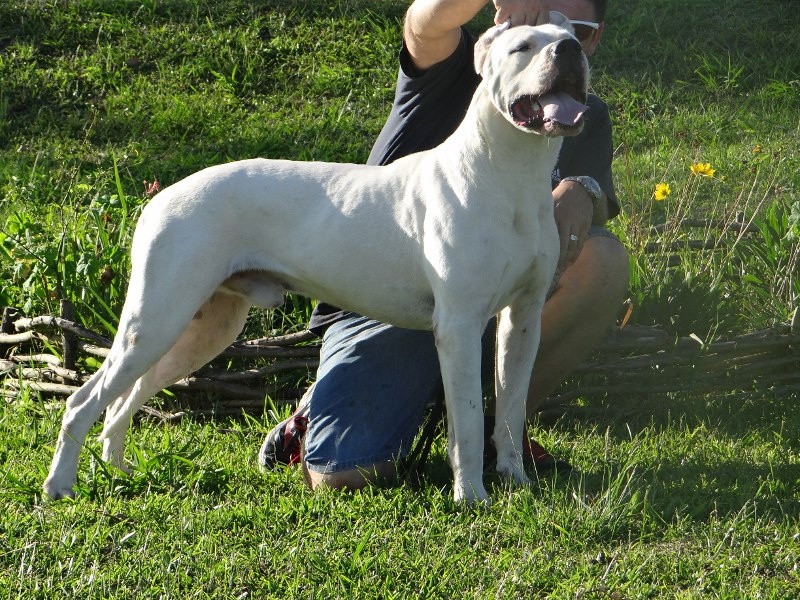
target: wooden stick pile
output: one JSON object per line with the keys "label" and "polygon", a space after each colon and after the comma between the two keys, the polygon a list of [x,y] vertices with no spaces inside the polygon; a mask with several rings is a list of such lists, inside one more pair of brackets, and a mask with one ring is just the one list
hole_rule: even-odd
{"label": "wooden stick pile", "polygon": [[[165,403],[181,417],[187,410],[197,413],[212,413],[216,415],[264,412],[267,394],[274,404],[294,402],[303,393],[305,385],[277,386],[269,381],[281,372],[298,371],[295,379],[305,383],[318,364],[319,346],[314,335],[307,331],[280,336],[238,341],[227,348],[212,364],[169,387],[171,396]],[[61,316],[43,316],[26,318],[15,308],[4,308],[0,337],[0,395],[13,398],[24,388],[50,396],[68,396],[78,389],[92,374],[85,361],[87,357],[104,360],[113,341],[65,317],[72,314],[71,306],[63,302]],[[151,408],[146,411],[165,419],[176,416]],[[230,368],[231,362],[242,367]]]}
{"label": "wooden stick pile", "polygon": [[[611,332],[590,359],[576,369],[573,376],[542,408],[551,409],[578,398],[609,394],[621,395],[750,390],[761,387],[796,394],[800,388],[800,313],[798,309],[792,322],[728,339],[705,341],[693,336],[676,339],[656,327],[631,326]],[[218,361],[172,386],[167,411],[151,408],[147,411],[163,419],[172,419],[188,413],[222,415],[248,413],[262,414],[267,404],[266,397],[277,404],[295,401],[303,392],[318,363],[319,343],[309,331],[280,336],[240,341],[230,346],[221,357],[225,362],[221,367]],[[85,357],[105,358],[112,341],[82,326],[73,319],[70,306],[62,303],[62,315],[26,318],[13,308],[5,308],[0,335],[0,394],[14,398],[23,387],[50,396],[68,396],[88,378]],[[293,383],[276,383],[275,375],[296,370]],[[61,355],[54,353],[60,345]]]}
{"label": "wooden stick pile", "polygon": [[726,339],[719,339],[708,342],[694,336],[674,338],[658,328],[635,326],[615,331],[607,337],[589,360],[575,370],[573,379],[546,404],[562,404],[577,398],[603,394],[624,396],[678,392],[707,393],[769,389],[783,393],[797,393],[800,389],[800,312],[796,311],[792,322]]}

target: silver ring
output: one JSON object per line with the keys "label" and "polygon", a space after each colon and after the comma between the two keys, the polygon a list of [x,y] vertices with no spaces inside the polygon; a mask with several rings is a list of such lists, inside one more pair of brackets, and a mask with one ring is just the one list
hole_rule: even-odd
{"label": "silver ring", "polygon": [[573,234],[572,233],[569,237],[570,241],[575,242],[579,239],[577,235]]}

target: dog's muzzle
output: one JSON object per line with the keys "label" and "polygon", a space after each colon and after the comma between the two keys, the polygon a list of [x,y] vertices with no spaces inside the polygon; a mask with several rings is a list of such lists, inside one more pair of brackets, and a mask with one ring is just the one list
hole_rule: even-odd
{"label": "dog's muzzle", "polygon": [[519,127],[549,136],[574,135],[581,130],[583,123],[583,116],[587,109],[586,103],[586,86],[582,47],[573,37],[559,41],[551,50],[553,57],[553,65],[556,75],[549,89],[542,94],[521,96],[512,102],[509,111],[514,122]]}

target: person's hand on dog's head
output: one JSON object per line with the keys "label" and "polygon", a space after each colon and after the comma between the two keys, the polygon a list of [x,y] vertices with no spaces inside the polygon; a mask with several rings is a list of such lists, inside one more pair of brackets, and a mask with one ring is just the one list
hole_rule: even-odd
{"label": "person's hand on dog's head", "polygon": [[540,0],[492,0],[496,10],[495,19],[495,24],[498,25],[510,20],[511,26],[526,25],[530,25],[534,26],[549,23],[549,8],[547,3]]}

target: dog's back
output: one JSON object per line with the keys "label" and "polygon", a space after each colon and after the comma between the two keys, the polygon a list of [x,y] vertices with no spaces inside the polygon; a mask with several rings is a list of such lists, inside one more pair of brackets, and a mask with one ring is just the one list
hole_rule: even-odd
{"label": "dog's back", "polygon": [[[419,192],[420,169],[409,163],[384,167],[330,163],[309,163],[277,160],[253,159],[207,168],[165,189],[145,208],[135,234],[132,255],[131,285],[143,285],[156,269],[175,263],[172,281],[195,280],[198,271],[216,287],[237,273],[245,273],[254,286],[260,278],[281,284],[285,289],[330,302],[360,312],[386,311],[378,316],[408,327],[429,328],[432,299],[422,263],[418,260],[426,215],[425,194]],[[159,247],[177,248],[179,255],[162,256]],[[385,277],[388,272],[394,275],[388,282]]]}

